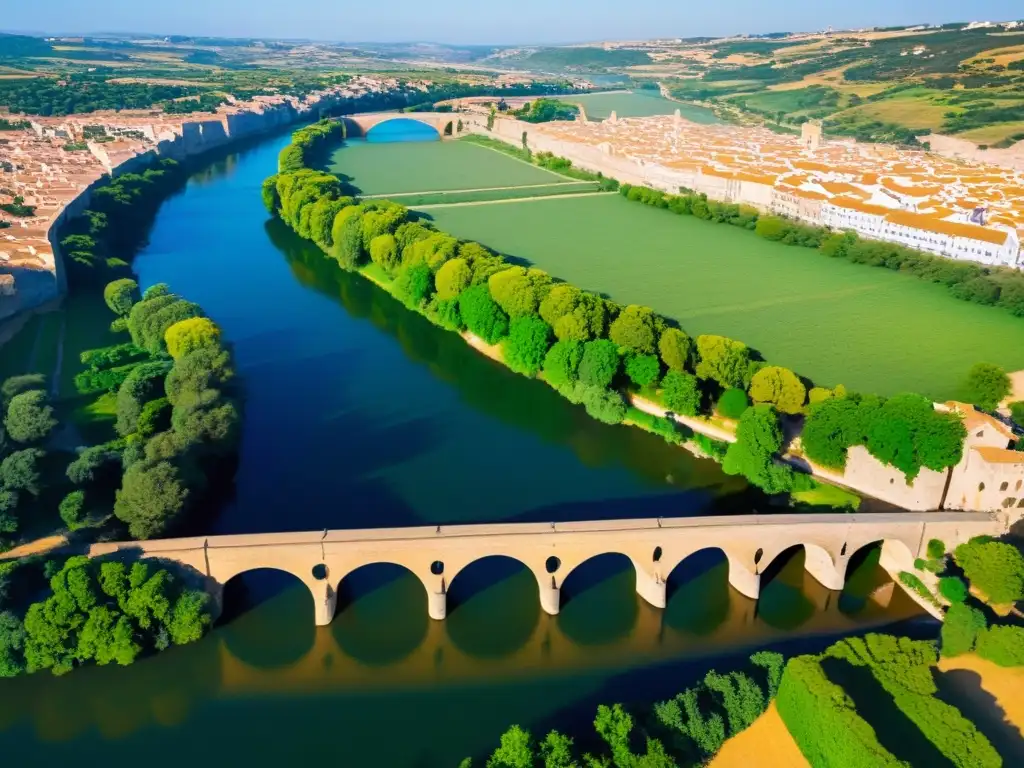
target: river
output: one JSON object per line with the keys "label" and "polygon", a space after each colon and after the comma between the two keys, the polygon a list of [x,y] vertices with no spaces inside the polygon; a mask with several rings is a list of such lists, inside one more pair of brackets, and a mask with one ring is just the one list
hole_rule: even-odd
{"label": "river", "polygon": [[[136,755],[150,766],[294,764],[314,758],[348,766],[452,767],[463,757],[484,755],[513,721],[536,731],[588,721],[597,703],[669,697],[713,665],[725,670],[753,648],[770,645],[792,650],[823,646],[827,637],[921,615],[915,605],[878,570],[876,550],[856,559],[846,593],[829,593],[805,573],[800,551],[771,570],[760,601],[749,601],[728,588],[725,560],[708,551],[689,559],[671,576],[668,608],[656,611],[636,597],[631,565],[618,554],[593,559],[572,573],[563,587],[563,611],[553,618],[539,610],[535,578],[516,563],[498,558],[479,560],[450,584],[448,620],[431,622],[419,580],[394,565],[361,568],[343,581],[338,615],[330,627],[314,628],[311,597],[291,576],[258,571],[228,583],[222,624],[205,640],[122,668],[87,668],[60,679],[43,674],[0,682],[0,750],[12,764],[52,765]],[[363,278],[343,273],[263,211],[258,190],[288,137],[277,137],[230,155],[194,175],[185,190],[165,203],[135,267],[143,287],[162,281],[205,308],[233,343],[245,395],[245,420],[235,494],[208,515],[205,531],[222,533],[523,520],[533,521],[767,512],[767,500],[717,467],[636,429],[598,425],[543,385],[512,374],[404,308]]]}

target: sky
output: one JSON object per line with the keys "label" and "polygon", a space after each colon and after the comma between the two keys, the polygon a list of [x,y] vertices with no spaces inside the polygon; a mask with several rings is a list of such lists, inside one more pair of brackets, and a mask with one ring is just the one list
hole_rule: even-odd
{"label": "sky", "polygon": [[166,3],[141,0],[1,0],[0,28],[9,31],[55,34],[102,32],[127,32],[235,37],[292,38],[357,42],[401,42],[418,41],[494,45],[726,35],[780,31],[814,31],[831,26],[837,29],[958,21],[1022,19],[1024,6],[1021,0],[749,0],[710,2],[702,0],[545,0],[331,0],[172,0]]}

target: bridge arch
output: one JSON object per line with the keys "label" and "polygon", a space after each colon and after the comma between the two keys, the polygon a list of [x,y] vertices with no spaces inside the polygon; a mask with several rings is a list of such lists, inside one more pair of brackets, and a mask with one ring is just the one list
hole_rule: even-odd
{"label": "bridge arch", "polygon": [[381,125],[398,121],[414,122],[431,128],[439,139],[443,137],[446,125],[452,122],[452,117],[450,113],[374,113],[363,115],[351,115],[344,117],[347,135],[360,135],[366,138],[376,128]]}
{"label": "bridge arch", "polygon": [[697,636],[705,636],[712,633],[728,620],[737,592],[730,587],[730,572],[733,567],[723,547],[710,546],[685,554],[666,574],[667,596],[664,624],[673,629]]}
{"label": "bridge arch", "polygon": [[770,569],[783,554],[789,553],[800,548],[804,550],[805,558],[804,569],[823,586],[834,591],[842,590],[845,579],[845,556],[841,570],[837,565],[836,559],[826,546],[809,540],[793,542],[787,545],[777,547],[770,551],[765,550],[762,558],[757,566],[759,574],[763,574]]}

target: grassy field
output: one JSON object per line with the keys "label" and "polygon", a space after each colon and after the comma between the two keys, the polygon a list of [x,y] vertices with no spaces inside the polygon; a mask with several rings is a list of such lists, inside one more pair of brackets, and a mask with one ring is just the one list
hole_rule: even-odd
{"label": "grassy field", "polygon": [[598,197],[438,209],[430,212],[438,227],[461,237],[478,240],[504,253],[525,258],[554,275],[591,290],[605,292],[619,302],[645,304],[678,321],[690,333],[719,333],[747,342],[772,362],[789,367],[823,385],[844,384],[856,390],[889,394],[910,389],[940,399],[956,396],[968,368],[977,361],[994,362],[1010,370],[1024,368],[1024,321],[1002,311],[955,300],[939,286],[880,269],[827,259],[814,250],[769,243],[747,231],[678,216],[613,197]]}
{"label": "grassy field", "polygon": [[683,117],[694,122],[707,124],[720,122],[710,110],[699,107],[683,104],[666,99],[654,92],[633,92],[629,93],[596,94],[566,97],[561,100],[583,105],[589,120],[603,120],[610,116],[611,112],[615,111],[618,117],[638,117],[673,114],[676,109],[680,110]]}
{"label": "grassy field", "polygon": [[354,183],[365,195],[385,195],[394,193],[425,192],[553,183],[567,180],[562,176],[514,159],[492,150],[465,142],[411,142],[379,143],[351,140],[332,154],[328,170],[354,176]]}

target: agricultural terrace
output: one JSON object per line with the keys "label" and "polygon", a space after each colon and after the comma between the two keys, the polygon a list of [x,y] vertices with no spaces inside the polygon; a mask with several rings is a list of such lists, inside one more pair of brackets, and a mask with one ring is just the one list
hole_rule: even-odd
{"label": "agricultural terrace", "polygon": [[684,104],[663,98],[656,92],[625,92],[621,93],[593,94],[565,97],[561,100],[571,103],[583,105],[589,120],[603,120],[608,118],[614,110],[618,117],[644,117],[658,115],[672,115],[678,108],[684,117],[692,122],[706,124],[720,122],[710,109]]}
{"label": "agricultural terrace", "polygon": [[955,397],[970,365],[981,360],[1012,370],[1024,368],[1024,319],[952,298],[943,287],[908,276],[827,258],[816,251],[768,242],[749,232],[631,203],[618,196],[592,195],[586,197],[430,208],[426,212],[441,230],[483,243],[504,254],[526,259],[553,275],[587,289],[606,293],[617,302],[644,304],[677,321],[691,334],[718,333],[749,343],[772,362],[792,369],[823,385],[844,384],[852,389],[883,394],[914,390],[939,400]]}

